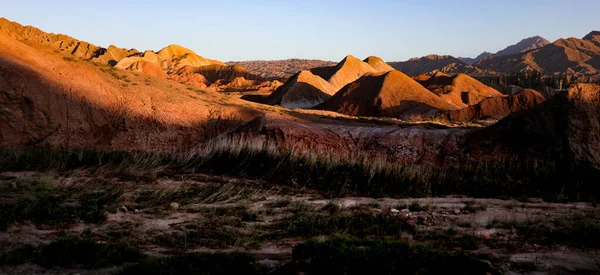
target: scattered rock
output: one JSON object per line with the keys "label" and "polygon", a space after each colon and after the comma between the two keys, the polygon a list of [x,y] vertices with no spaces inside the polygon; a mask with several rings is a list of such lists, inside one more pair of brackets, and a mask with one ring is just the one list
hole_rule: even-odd
{"label": "scattered rock", "polygon": [[173,210],[178,210],[180,208],[180,204],[176,202],[172,202],[170,205],[170,208]]}
{"label": "scattered rock", "polygon": [[381,215],[389,215],[391,214],[391,210],[392,208],[388,206],[384,207],[380,210],[382,211],[378,213]]}

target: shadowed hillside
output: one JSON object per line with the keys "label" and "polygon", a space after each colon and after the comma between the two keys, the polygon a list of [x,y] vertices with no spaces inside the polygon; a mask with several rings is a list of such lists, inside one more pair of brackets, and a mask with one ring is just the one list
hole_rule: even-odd
{"label": "shadowed hillside", "polygon": [[541,94],[534,90],[529,89],[525,89],[510,96],[500,96],[483,99],[483,100],[474,105],[469,106],[459,110],[447,112],[446,115],[448,119],[458,121],[465,121],[485,119],[489,118],[500,119],[512,113],[524,110],[529,110],[542,103],[545,99]]}
{"label": "shadowed hillside", "polygon": [[474,132],[467,137],[468,153],[473,157],[480,155],[493,155],[500,156],[508,154],[517,154],[521,156],[536,157],[540,159],[559,159],[566,165],[600,167],[600,144],[597,137],[600,132],[600,86],[596,84],[579,84],[569,88],[568,93],[556,95],[530,110],[515,113],[505,118],[489,128]]}

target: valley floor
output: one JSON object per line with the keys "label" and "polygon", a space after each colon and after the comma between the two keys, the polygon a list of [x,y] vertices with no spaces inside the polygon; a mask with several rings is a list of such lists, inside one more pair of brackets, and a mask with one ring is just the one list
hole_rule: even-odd
{"label": "valley floor", "polygon": [[313,274],[328,274],[335,273],[358,274],[367,270],[385,273],[400,271],[434,273],[441,270],[477,274],[489,273],[494,274],[592,274],[600,272],[600,209],[593,203],[550,203],[530,198],[521,200],[481,199],[457,196],[438,198],[378,198],[352,197],[330,198],[320,192],[297,186],[278,186],[261,181],[202,174],[182,174],[151,176],[135,172],[114,174],[91,169],[77,169],[66,172],[0,172],[0,248],[0,274],[126,274],[193,273],[206,270],[215,274],[230,273],[257,273],[284,274],[306,272]]}

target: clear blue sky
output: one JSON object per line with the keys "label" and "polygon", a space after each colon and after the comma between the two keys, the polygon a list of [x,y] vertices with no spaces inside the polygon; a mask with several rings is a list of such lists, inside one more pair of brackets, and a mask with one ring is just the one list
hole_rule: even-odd
{"label": "clear blue sky", "polygon": [[484,51],[495,52],[526,37],[540,35],[552,41],[562,37],[581,37],[595,29],[600,29],[600,0],[466,0],[462,1],[438,0],[375,0],[367,1],[345,0],[294,0],[271,0],[151,1],[115,0],[93,1],[67,0],[1,0],[0,16],[27,25],[32,25],[49,32],[62,33],[105,47],[112,44],[120,47],[157,50],[169,44],[178,44],[192,49],[203,56],[223,61],[238,60],[305,58],[338,61],[348,54],[363,58],[370,55],[377,55],[388,61],[400,61],[433,53],[473,57]]}

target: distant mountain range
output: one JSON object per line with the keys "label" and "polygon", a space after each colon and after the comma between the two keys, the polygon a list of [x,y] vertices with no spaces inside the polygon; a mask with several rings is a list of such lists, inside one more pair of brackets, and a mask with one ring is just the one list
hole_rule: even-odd
{"label": "distant mountain range", "polygon": [[[585,80],[600,79],[600,32],[594,30],[581,39],[576,38],[560,39],[552,43],[541,36],[535,36],[526,38],[495,53],[484,52],[474,58],[432,54],[422,57],[412,58],[406,61],[398,62],[388,62],[392,67],[409,75],[418,75],[423,74],[432,75],[436,72],[442,72],[448,74],[463,73],[474,76],[513,74],[519,72],[536,70],[547,76],[567,73],[572,76],[580,77]],[[226,62],[229,65],[242,65],[251,73],[267,78],[287,78],[299,71],[306,70],[317,67],[330,66],[336,62],[318,60],[296,59],[288,59],[286,60],[260,61]]]}
{"label": "distant mountain range", "polygon": [[497,52],[496,53],[484,52],[474,58],[462,57],[457,57],[463,62],[470,65],[475,63],[483,59],[494,56],[502,56],[516,54],[543,47],[551,43],[551,42],[544,38],[539,36],[532,37],[526,38],[515,44],[509,46],[504,49]]}
{"label": "distant mountain range", "polygon": [[[409,75],[430,74],[439,71],[447,74],[464,73],[472,75],[480,75],[490,73],[486,68],[481,68],[473,65],[479,61],[489,58],[516,54],[540,48],[551,43],[544,38],[539,36],[526,38],[515,44],[495,53],[484,52],[474,58],[462,57],[455,57],[447,55],[437,55],[433,54],[419,58],[415,58],[402,62],[388,62],[392,67]],[[247,69],[251,73],[267,78],[288,78],[300,71],[318,67],[331,66],[337,63],[330,61],[303,59],[297,59],[276,60],[234,61],[226,62],[227,65],[240,65]]]}
{"label": "distant mountain range", "polygon": [[437,55],[433,54],[418,58],[412,58],[407,61],[401,62],[389,62],[389,64],[396,69],[401,71],[409,75],[432,74],[438,71],[448,74],[463,73],[474,75],[481,74],[481,71],[475,67],[467,64],[459,59],[449,55]]}
{"label": "distant mountain range", "polygon": [[593,31],[581,39],[575,38],[559,39],[552,43],[539,36],[527,38],[496,53],[485,52],[474,58],[457,58],[446,55],[430,55],[419,58],[413,58],[403,62],[389,62],[393,67],[410,75],[426,74],[430,75],[436,72],[451,73],[465,73],[471,75],[492,75],[511,74],[528,71],[538,71],[548,76],[566,73],[572,76],[579,77],[587,80],[600,78],[600,32]]}
{"label": "distant mountain range", "polygon": [[301,59],[297,59],[276,60],[265,60],[243,61],[236,61],[226,62],[227,65],[238,65],[242,66],[254,74],[267,78],[287,78],[300,71],[318,67],[331,66],[336,64],[336,62],[319,60]]}

